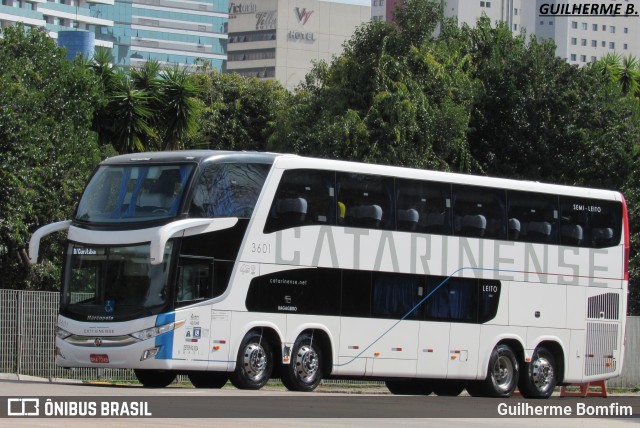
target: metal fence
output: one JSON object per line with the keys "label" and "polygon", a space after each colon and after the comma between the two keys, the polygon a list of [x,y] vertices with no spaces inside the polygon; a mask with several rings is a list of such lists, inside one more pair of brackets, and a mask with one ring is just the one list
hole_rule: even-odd
{"label": "metal fence", "polygon": [[[135,377],[132,370],[124,369],[83,368],[65,369],[56,366],[54,360],[54,338],[59,299],[59,292],[49,292],[20,291],[0,289],[0,373],[12,373],[39,377],[83,380],[134,381]],[[627,317],[626,344],[624,367],[621,376],[607,382],[608,387],[623,388],[637,388],[640,384],[640,317]],[[349,384],[380,384],[380,382],[366,382],[348,381]],[[342,384],[348,382],[342,381],[329,381],[330,384]]]}

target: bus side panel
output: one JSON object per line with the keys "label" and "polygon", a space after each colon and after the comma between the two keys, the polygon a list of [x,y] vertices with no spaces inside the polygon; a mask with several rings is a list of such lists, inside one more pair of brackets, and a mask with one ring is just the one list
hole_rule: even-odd
{"label": "bus side panel", "polygon": [[477,324],[472,324],[452,323],[450,329],[449,352],[447,376],[448,379],[474,379],[477,375],[478,354],[481,326]]}
{"label": "bus side panel", "polygon": [[369,348],[373,353],[374,358],[372,372],[373,376],[389,376],[412,377],[416,377],[416,363],[417,341],[419,326],[419,322],[411,321],[384,320],[378,320],[378,325],[382,327],[378,332],[382,334],[381,338]]}
{"label": "bus side panel", "polygon": [[447,378],[449,352],[450,323],[421,322],[420,327],[417,360],[417,377],[428,378]]}
{"label": "bus side panel", "polygon": [[176,361],[181,361],[184,369],[205,370],[208,368],[209,353],[211,348],[210,312],[212,312],[209,305],[180,309],[175,312],[175,318],[176,322],[185,322],[180,327],[175,330],[173,341],[173,353],[172,358]]}
{"label": "bus side panel", "polygon": [[565,308],[567,291],[566,290],[567,286],[559,284],[545,284],[515,283],[510,283],[509,302],[509,316],[510,324],[514,326],[550,327],[555,328],[565,328],[567,323],[567,318],[566,311],[558,309]]}
{"label": "bus side panel", "polygon": [[564,382],[571,383],[581,383],[583,380],[585,357],[586,335],[585,330],[571,330],[571,337],[570,348],[566,359],[567,365],[565,368],[565,377]]}
{"label": "bus side panel", "polygon": [[357,376],[371,375],[372,371],[372,362],[367,360],[373,359],[373,342],[380,336],[383,331],[383,320],[349,317],[342,317],[341,322],[339,346],[339,358],[337,363],[334,363],[334,374]]}

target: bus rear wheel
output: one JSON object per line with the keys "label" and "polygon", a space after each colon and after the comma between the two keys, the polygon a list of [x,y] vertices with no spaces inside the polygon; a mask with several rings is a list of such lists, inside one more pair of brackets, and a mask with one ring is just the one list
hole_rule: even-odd
{"label": "bus rear wheel", "polygon": [[526,371],[519,381],[519,389],[523,397],[528,398],[549,398],[552,394],[557,382],[557,372],[555,359],[552,353],[546,347],[540,347],[535,349],[530,363],[526,365]]}
{"label": "bus rear wheel", "polygon": [[306,334],[300,336],[296,341],[292,349],[290,364],[282,367],[282,374],[281,378],[284,385],[291,391],[310,392],[316,389],[323,377],[322,366],[323,361],[322,352],[319,341],[314,342],[312,336]]}
{"label": "bus rear wheel", "polygon": [[388,380],[384,382],[386,386],[392,394],[397,395],[430,395],[433,391],[431,383],[427,381],[413,380],[409,381],[393,380]]}
{"label": "bus rear wheel", "polygon": [[506,398],[512,395],[518,383],[519,375],[519,368],[517,359],[513,351],[508,345],[500,344],[493,349],[489,362],[488,369],[488,373],[486,379],[482,381],[473,381],[468,383],[467,387],[467,391],[471,396],[500,397]]}
{"label": "bus rear wheel", "polygon": [[150,388],[162,388],[167,386],[173,382],[176,377],[176,373],[171,371],[161,370],[134,369],[134,373],[139,382],[145,387]]}
{"label": "bus rear wheel", "polygon": [[223,387],[227,382],[229,377],[227,373],[213,372],[191,372],[187,375],[192,384],[196,388],[206,388],[219,389]]}
{"label": "bus rear wheel", "polygon": [[257,390],[263,387],[267,382],[271,376],[273,369],[273,354],[270,345],[265,337],[260,334],[254,332],[246,335],[241,344],[238,353],[236,368],[230,377],[232,383],[237,389]]}

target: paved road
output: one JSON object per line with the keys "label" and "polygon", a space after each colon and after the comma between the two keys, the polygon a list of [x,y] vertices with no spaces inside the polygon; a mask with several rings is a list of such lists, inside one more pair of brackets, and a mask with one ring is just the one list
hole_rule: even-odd
{"label": "paved road", "polygon": [[[94,411],[98,416],[104,407],[107,411],[133,414],[137,411],[151,413],[153,417],[135,418],[96,418],[14,417],[0,420],[0,426],[70,427],[75,426],[107,427],[146,426],[152,427],[182,426],[267,427],[361,427],[374,428],[400,424],[404,427],[422,427],[449,428],[453,426],[488,427],[500,427],[527,426],[569,428],[578,427],[628,427],[640,423],[640,396],[580,399],[569,398],[535,401],[514,398],[503,400],[462,397],[420,397],[381,395],[323,393],[302,394],[283,391],[242,391],[232,388],[213,390],[186,388],[147,389],[133,386],[120,387],[105,385],[0,380],[0,415],[6,415],[10,406],[22,405],[22,401],[9,403],[10,398],[38,398],[41,415],[48,398],[49,413],[67,414],[74,404],[79,411]],[[536,407],[548,412],[561,407],[575,414],[580,406],[585,409],[607,410],[613,413],[623,413],[629,404],[635,418],[602,417],[598,418],[544,418],[536,416],[516,419],[500,415],[499,411],[534,414]]]}

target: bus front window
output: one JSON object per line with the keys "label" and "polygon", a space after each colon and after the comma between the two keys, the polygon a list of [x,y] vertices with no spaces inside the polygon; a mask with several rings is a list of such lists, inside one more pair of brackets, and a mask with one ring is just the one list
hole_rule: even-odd
{"label": "bus front window", "polygon": [[181,204],[188,179],[193,169],[192,165],[165,165],[145,166],[127,165],[101,166],[92,178],[81,199],[75,220],[88,223],[109,223],[132,222],[160,220],[175,217],[178,213]]}
{"label": "bus front window", "polygon": [[167,285],[169,265],[172,244],[170,241],[165,248],[164,264],[152,265],[149,258],[149,245],[143,245],[120,247],[93,247],[70,244],[67,256],[67,267],[61,305],[69,312],[81,317],[86,316],[88,320],[111,319],[128,319],[158,313],[165,308],[170,299]]}

